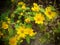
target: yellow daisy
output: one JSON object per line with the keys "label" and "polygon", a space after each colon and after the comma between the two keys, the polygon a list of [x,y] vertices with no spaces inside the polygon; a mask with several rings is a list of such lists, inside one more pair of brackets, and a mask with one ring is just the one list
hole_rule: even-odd
{"label": "yellow daisy", "polygon": [[30,23],[30,18],[26,18],[25,21],[25,22]]}
{"label": "yellow daisy", "polygon": [[37,13],[34,18],[35,22],[35,23],[39,24],[43,24],[43,22],[45,19],[43,15],[44,14],[38,13]]}
{"label": "yellow daisy", "polygon": [[38,6],[38,4],[37,3],[33,3],[33,6]]}
{"label": "yellow daisy", "polygon": [[2,27],[3,29],[7,29],[8,28],[8,24],[6,22],[2,22]]}
{"label": "yellow daisy", "polygon": [[17,39],[14,37],[13,37],[9,39],[9,45],[17,45]]}
{"label": "yellow daisy", "polygon": [[22,5],[22,9],[25,10],[26,8],[26,6],[24,5]]}
{"label": "yellow daisy", "polygon": [[33,36],[37,33],[35,32],[34,31],[32,28],[26,28],[25,33],[26,34],[30,36]]}
{"label": "yellow daisy", "polygon": [[30,9],[33,11],[37,11],[38,12],[40,8],[36,3],[33,3],[33,7]]}
{"label": "yellow daisy", "polygon": [[25,27],[21,26],[18,28],[16,28],[17,32],[17,34],[18,34],[20,38],[25,38],[26,37],[25,32]]}
{"label": "yellow daisy", "polygon": [[18,2],[18,5],[25,5],[25,3],[23,2]]}
{"label": "yellow daisy", "polygon": [[47,7],[45,11],[45,15],[50,19],[54,19],[52,18],[56,17],[56,15],[57,13],[52,11],[51,8],[52,7]]}
{"label": "yellow daisy", "polygon": [[21,12],[20,15],[23,16],[23,12]]}

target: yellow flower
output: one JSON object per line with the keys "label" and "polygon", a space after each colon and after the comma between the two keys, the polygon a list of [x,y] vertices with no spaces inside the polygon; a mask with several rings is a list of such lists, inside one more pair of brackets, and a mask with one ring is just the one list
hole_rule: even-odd
{"label": "yellow flower", "polygon": [[35,6],[30,9],[33,11],[37,11],[38,12],[40,8],[38,7],[40,6],[35,7]]}
{"label": "yellow flower", "polygon": [[36,3],[33,3],[33,7],[30,9],[33,11],[37,11],[38,12],[40,8]]}
{"label": "yellow flower", "polygon": [[22,9],[25,10],[26,8],[26,6],[24,5],[22,5]]}
{"label": "yellow flower", "polygon": [[23,2],[18,2],[18,5],[25,5],[25,3]]}
{"label": "yellow flower", "polygon": [[25,27],[21,26],[17,28],[16,27],[17,33],[19,36],[19,38],[25,38],[26,37],[25,32]]}
{"label": "yellow flower", "polygon": [[33,3],[33,6],[38,6],[37,3]]}
{"label": "yellow flower", "polygon": [[7,22],[9,25],[11,21],[9,20]]}
{"label": "yellow flower", "polygon": [[33,31],[34,30],[30,28],[26,28],[25,33],[26,34],[30,36],[33,36],[37,33]]}
{"label": "yellow flower", "polygon": [[50,7],[47,7],[45,13],[45,15],[50,19],[54,19],[52,18],[56,17],[56,15],[57,13],[52,11]]}
{"label": "yellow flower", "polygon": [[5,29],[9,28],[8,27],[8,24],[5,22],[2,23],[2,28]]}
{"label": "yellow flower", "polygon": [[30,23],[30,18],[26,18],[25,21],[25,22]]}
{"label": "yellow flower", "polygon": [[46,7],[45,11],[46,10],[47,11],[51,11],[51,7],[50,6]]}
{"label": "yellow flower", "polygon": [[23,13],[23,12],[21,12],[20,14],[22,17]]}
{"label": "yellow flower", "polygon": [[43,24],[44,19],[45,20],[44,16],[40,13],[37,13],[34,18],[35,22],[35,23],[39,24]]}
{"label": "yellow flower", "polygon": [[9,39],[9,45],[17,45],[17,39],[14,37],[13,37]]}

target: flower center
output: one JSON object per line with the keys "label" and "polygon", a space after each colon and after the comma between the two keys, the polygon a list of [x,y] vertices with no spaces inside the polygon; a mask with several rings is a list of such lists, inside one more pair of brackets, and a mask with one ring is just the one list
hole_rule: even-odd
{"label": "flower center", "polygon": [[49,15],[51,15],[51,12],[48,12]]}

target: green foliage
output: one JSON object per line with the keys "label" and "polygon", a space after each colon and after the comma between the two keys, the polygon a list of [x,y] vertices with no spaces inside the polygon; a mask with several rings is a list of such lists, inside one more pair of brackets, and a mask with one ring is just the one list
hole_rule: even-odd
{"label": "green foliage", "polygon": [[30,43],[30,36],[27,36],[26,39],[26,41],[29,45]]}

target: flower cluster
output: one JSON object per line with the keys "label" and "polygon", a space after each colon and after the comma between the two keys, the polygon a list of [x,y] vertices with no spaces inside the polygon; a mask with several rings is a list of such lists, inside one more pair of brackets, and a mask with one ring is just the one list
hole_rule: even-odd
{"label": "flower cluster", "polygon": [[27,36],[25,35],[33,36],[37,33],[35,32],[34,31],[34,30],[30,28],[26,28],[23,26],[19,27],[15,30],[17,30],[17,34],[19,37],[20,38],[25,38]]}
{"label": "flower cluster", "polygon": [[[27,43],[30,43],[30,39],[33,39],[37,33],[38,33],[34,30],[34,28],[33,28],[33,24],[37,24],[38,26],[44,25],[45,23],[48,23],[48,21],[54,20],[57,17],[57,14],[55,10],[52,9],[53,8],[53,6],[48,6],[46,8],[44,8],[40,6],[37,3],[33,3],[33,6],[32,7],[29,7],[24,2],[18,2],[16,9],[14,10],[14,12],[12,12],[12,14],[10,15],[8,14],[8,15],[5,14],[5,15],[3,15],[1,16],[3,19],[1,20],[1,24],[2,26],[1,26],[0,38],[1,36],[4,36],[5,35],[4,39],[8,38],[7,40],[9,41],[7,41],[8,42],[8,45],[20,45],[20,43],[22,43],[24,41],[24,39],[27,41]],[[41,29],[39,29],[40,31]],[[8,33],[6,33],[7,31]],[[2,30],[4,30],[2,31]],[[13,1],[13,0],[12,0]],[[55,8],[54,8],[55,9]],[[3,17],[4,17],[4,18]],[[43,29],[43,28],[42,28]],[[3,33],[2,33],[3,32]]]}

